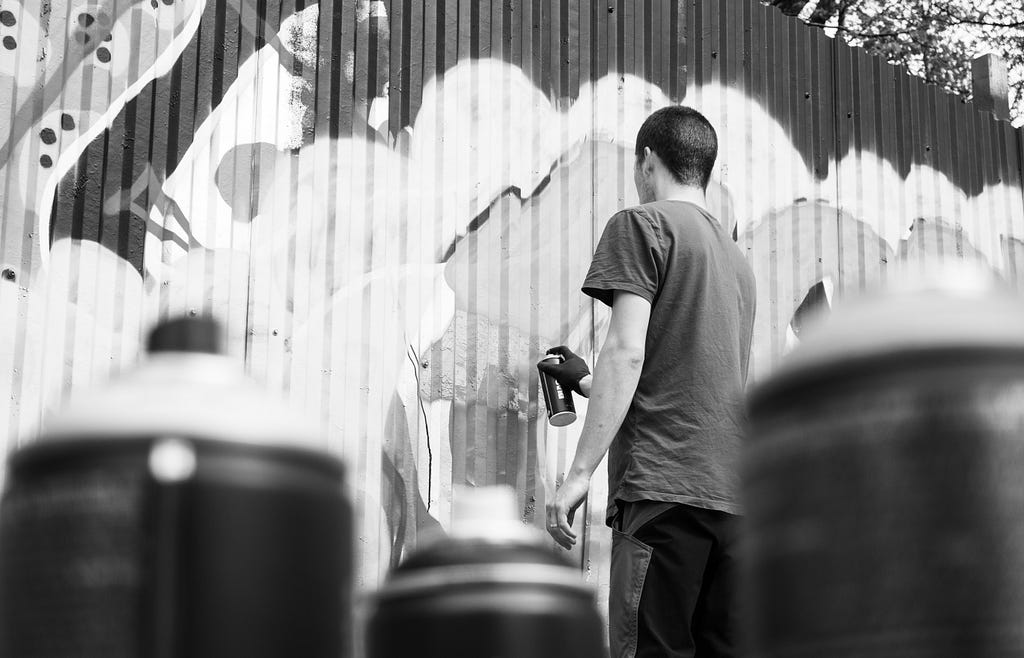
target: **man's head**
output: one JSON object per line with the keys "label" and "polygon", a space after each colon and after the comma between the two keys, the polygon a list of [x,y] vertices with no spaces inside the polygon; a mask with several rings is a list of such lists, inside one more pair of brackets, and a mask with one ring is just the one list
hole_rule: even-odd
{"label": "man's head", "polygon": [[649,116],[639,130],[636,141],[636,160],[634,176],[641,202],[647,202],[655,199],[655,186],[659,175],[666,177],[675,184],[705,190],[708,184],[716,160],[718,147],[717,134],[710,122],[699,111],[683,106],[670,106],[660,109]]}

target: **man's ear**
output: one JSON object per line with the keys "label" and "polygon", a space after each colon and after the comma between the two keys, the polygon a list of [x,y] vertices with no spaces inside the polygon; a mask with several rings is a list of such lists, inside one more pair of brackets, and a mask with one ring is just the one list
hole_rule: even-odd
{"label": "man's ear", "polygon": [[657,156],[649,147],[644,147],[644,156],[642,164],[642,167],[645,172],[649,173],[653,170],[654,166],[654,162],[653,158],[657,158]]}

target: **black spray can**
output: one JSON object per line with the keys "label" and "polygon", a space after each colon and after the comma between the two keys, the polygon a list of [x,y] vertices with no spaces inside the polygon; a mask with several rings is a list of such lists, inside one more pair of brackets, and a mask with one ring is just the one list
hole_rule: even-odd
{"label": "black spray can", "polygon": [[904,658],[986,658],[1024,655],[1024,386],[1024,305],[1019,298],[980,287],[966,290],[963,275],[950,283],[839,307],[829,322],[790,355],[773,376],[754,390],[750,398],[751,433],[743,477],[747,551],[744,576],[745,632],[750,658],[897,656]]}
{"label": "black spray can", "polygon": [[[557,427],[566,426],[576,421],[577,417],[571,391],[567,390],[554,378],[539,370],[540,382],[550,424]],[[550,354],[542,358],[540,363],[550,360],[562,361],[563,357],[557,354]]]}
{"label": "black spray can", "polygon": [[394,570],[373,600],[367,634],[368,658],[441,658],[464,657],[511,658],[594,658],[605,654],[603,626],[597,607],[594,589],[583,582],[581,571],[552,550],[537,530],[519,521],[514,493],[510,488],[457,489],[452,534],[431,543]]}
{"label": "black spray can", "polygon": [[350,655],[351,515],[341,462],[317,449],[320,430],[291,415],[286,406],[243,375],[240,365],[216,352],[219,330],[210,320],[190,319],[163,324],[151,337],[149,354],[139,367],[93,393],[81,393],[64,412],[45,425],[42,435],[10,456],[0,513],[0,655],[24,658],[80,657],[85,658],[336,658]]}

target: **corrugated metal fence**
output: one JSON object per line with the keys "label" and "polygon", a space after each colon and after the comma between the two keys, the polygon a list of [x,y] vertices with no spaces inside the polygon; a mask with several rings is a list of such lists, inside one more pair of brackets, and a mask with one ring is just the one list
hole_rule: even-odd
{"label": "corrugated metal fence", "polygon": [[[680,102],[702,109],[719,129],[722,147],[710,199],[755,267],[759,291],[753,370],[761,377],[798,338],[805,314],[882,280],[900,269],[946,258],[981,261],[1019,284],[1024,274],[1021,134],[954,98],[752,0],[547,0],[340,0],[268,2],[264,0],[4,0],[0,14],[0,183],[0,270],[0,419],[10,448],[29,439],[46,411],[134,363],[143,331],[158,318],[189,311],[215,313],[227,323],[233,355],[302,410],[323,420],[326,446],[347,459],[359,512],[359,583],[371,589],[426,528],[449,523],[453,484],[511,484],[517,489],[525,520],[541,525],[544,500],[571,456],[580,426],[554,431],[543,422],[534,363],[547,346],[564,343],[592,356],[608,317],[577,292],[604,220],[632,202],[632,140],[642,120],[657,107]],[[601,519],[606,484],[596,476],[580,560],[592,580],[604,588],[610,543]]]}

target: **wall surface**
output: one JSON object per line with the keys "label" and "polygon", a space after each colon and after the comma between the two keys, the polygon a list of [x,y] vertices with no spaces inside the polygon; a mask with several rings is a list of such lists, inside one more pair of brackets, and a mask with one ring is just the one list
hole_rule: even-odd
{"label": "wall surface", "polygon": [[[1024,214],[1020,133],[955,99],[752,0],[479,0],[142,0],[3,0],[0,22],[0,429],[9,449],[32,438],[46,412],[136,363],[143,334],[158,318],[190,311],[214,313],[228,325],[231,354],[251,372],[323,424],[326,447],[346,459],[358,511],[358,583],[371,590],[426,530],[449,524],[454,485],[512,484],[526,521],[543,526],[543,506],[573,452],[581,423],[559,431],[546,425],[534,364],[548,346],[565,343],[592,357],[608,318],[578,291],[604,222],[615,210],[634,203],[632,149],[636,129],[653,109],[681,102],[701,109],[720,130],[721,150],[710,199],[756,270],[758,289],[753,375],[760,379],[799,338],[805,318],[906,268],[947,259],[976,260],[1018,285],[1024,280]],[[602,523],[606,484],[599,473],[582,524],[587,540],[573,554],[605,597],[610,539]]]}

